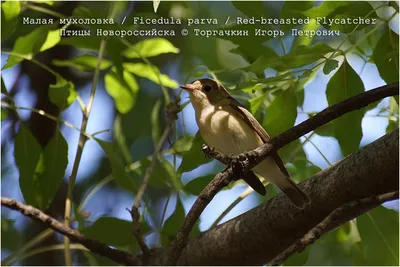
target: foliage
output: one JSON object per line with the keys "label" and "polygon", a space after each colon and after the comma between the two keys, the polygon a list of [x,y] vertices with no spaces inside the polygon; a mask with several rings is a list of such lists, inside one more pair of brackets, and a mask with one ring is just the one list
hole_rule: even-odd
{"label": "foliage", "polygon": [[[180,83],[207,76],[217,79],[252,112],[271,136],[276,136],[295,125],[301,116],[310,117],[313,113],[304,112],[306,88],[309,84],[328,80],[324,93],[324,99],[317,100],[332,105],[367,90],[362,78],[362,71],[354,67],[354,56],[365,64],[374,64],[382,80],[386,83],[398,82],[399,35],[389,22],[399,12],[390,6],[393,15],[381,18],[377,9],[389,6],[374,6],[367,2],[327,1],[317,4],[312,1],[279,3],[261,2],[248,3],[235,1],[215,3],[218,13],[206,7],[212,3],[172,2],[138,2],[133,10],[127,2],[78,3],[71,14],[78,18],[114,18],[118,23],[100,25],[90,24],[77,25],[59,24],[59,18],[70,18],[63,14],[63,2],[42,1],[37,3],[6,1],[1,3],[2,21],[2,45],[4,54],[8,54],[7,62],[2,65],[2,122],[17,122],[16,133],[6,137],[15,152],[13,161],[19,172],[18,186],[26,203],[44,210],[50,207],[62,185],[63,179],[71,179],[66,166],[81,158],[68,156],[73,150],[70,137],[65,134],[65,126],[80,130],[82,126],[72,126],[61,118],[68,112],[85,117],[88,107],[82,99],[82,78],[61,75],[61,70],[67,68],[83,76],[94,75],[93,86],[107,93],[112,100],[114,111],[113,140],[83,133],[103,150],[104,161],[84,183],[78,171],[74,193],[75,217],[83,234],[118,248],[137,253],[139,248],[132,234],[132,225],[130,221],[111,216],[105,207],[98,219],[93,222],[81,214],[87,201],[95,195],[127,195],[134,198],[151,162],[151,156],[160,139],[166,125],[165,111],[174,98],[182,96],[176,89]],[[161,152],[155,157],[156,163],[142,202],[140,225],[142,235],[154,236],[145,241],[168,246],[185,218],[185,195],[199,195],[204,186],[210,182],[221,166],[211,166],[209,173],[199,175],[187,183],[184,177],[189,176],[211,161],[201,151],[202,139],[199,133],[192,136],[185,126],[194,123],[194,118],[184,121],[189,106],[182,105],[182,112]],[[398,213],[380,206],[324,236],[303,252],[288,259],[284,265],[398,265]],[[398,128],[398,98],[391,98],[388,102],[350,113],[314,131],[315,135],[333,138],[338,141],[343,157],[355,152],[360,148],[365,130],[361,124],[371,110],[379,110],[376,115],[387,119],[386,133]],[[14,70],[26,61],[50,73],[54,79],[47,88],[48,98],[61,112],[55,116],[34,108],[17,106],[15,92],[5,86],[6,72]],[[175,30],[176,37],[106,36],[104,52],[99,48],[103,38],[95,35],[97,29],[116,30],[151,30],[154,25],[132,24],[132,17],[139,16],[158,18],[171,16],[181,17],[184,23],[156,27]],[[279,152],[289,171],[296,181],[305,180],[322,169],[312,162],[304,147],[311,139],[293,141]],[[24,108],[56,121],[56,131],[45,145],[40,144],[28,121],[23,122],[19,116],[10,116]],[[195,25],[200,29],[249,30],[250,36],[216,36],[208,38],[194,35],[191,28],[185,27],[185,20],[192,17],[218,17],[220,25]],[[24,251],[19,249],[25,229],[17,228],[6,215],[2,222],[2,242],[15,262]],[[227,16],[249,17],[310,18],[310,24],[258,25],[223,24]],[[359,18],[377,19],[377,24],[350,24],[318,25],[317,17],[330,19]],[[301,30],[339,30],[341,36],[289,36],[293,28]],[[62,58],[51,58],[50,63],[42,63],[40,56],[60,47],[71,49],[73,56]],[[22,24],[22,17],[43,18],[53,17],[55,23],[47,25]],[[111,264],[86,252],[78,264]],[[285,36],[253,36],[256,29],[283,31]],[[160,207],[159,202],[174,193],[178,195],[175,207]],[[68,30],[90,30],[91,36],[61,36],[61,31]],[[189,29],[189,36],[183,37],[178,34],[185,28]],[[200,234],[198,221],[191,236]],[[119,23],[126,17],[129,23]]]}

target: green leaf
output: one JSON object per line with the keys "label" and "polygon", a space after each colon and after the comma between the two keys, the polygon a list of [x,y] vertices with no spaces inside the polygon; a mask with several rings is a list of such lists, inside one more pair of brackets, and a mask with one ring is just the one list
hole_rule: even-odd
{"label": "green leaf", "polygon": [[372,58],[377,66],[379,73],[382,79],[388,84],[390,84],[399,81],[398,72],[399,74],[399,35],[392,31],[388,30],[382,35],[377,44],[373,52]]}
{"label": "green leaf", "polygon": [[38,200],[38,206],[45,210],[49,207],[52,202],[62,183],[67,165],[68,165],[68,144],[63,136],[59,130],[55,135],[45,147],[43,153],[43,165],[44,169],[42,173],[38,178],[39,188],[39,192],[36,193],[38,198],[42,195],[40,203]]}
{"label": "green leaf", "polygon": [[186,135],[177,139],[171,148],[174,153],[179,154],[189,151],[192,145],[192,144],[194,137],[190,135]]}
{"label": "green leaf", "polygon": [[131,110],[135,103],[136,102],[137,94],[139,87],[133,75],[126,71],[123,71],[123,79],[119,76],[113,67],[113,70],[107,73],[105,77],[105,86],[106,90],[110,96],[114,99],[115,105],[117,109],[120,113],[124,114]]}
{"label": "green leaf", "polygon": [[261,1],[251,1],[250,5],[248,2],[244,1],[231,1],[232,5],[237,9],[243,13],[245,15],[249,17],[265,16],[266,15],[265,11],[265,7],[263,2]]}
{"label": "green leaf", "polygon": [[367,261],[367,265],[390,265],[399,266],[399,217],[398,212],[379,206],[378,207],[357,218],[357,223],[362,242],[362,244],[364,255]]}
{"label": "green leaf", "polygon": [[[162,246],[166,246],[168,244],[172,241],[179,229],[183,223],[185,218],[185,211],[182,203],[178,196],[175,210],[173,214],[166,220],[161,231],[161,242]],[[190,234],[189,237],[192,238],[199,234],[200,233],[199,226],[199,221],[197,221]]]}
{"label": "green leaf", "polygon": [[297,116],[297,99],[292,89],[283,91],[279,91],[271,103],[266,112],[266,117],[265,115],[263,126],[271,136],[276,136],[286,130],[294,126],[295,121]]}
{"label": "green leaf", "polygon": [[61,36],[60,29],[56,29],[58,30],[49,31],[46,39],[39,51],[41,52],[51,48],[58,44],[60,42],[61,38]]}
{"label": "green leaf", "polygon": [[160,72],[156,66],[151,66],[146,64],[140,63],[125,63],[124,65],[123,63],[123,68],[128,72],[135,74],[137,76],[145,78],[150,80],[154,82],[154,83],[161,84],[167,87],[172,88],[176,88],[179,86],[177,82],[171,79],[168,75],[162,74]]}
{"label": "green leaf", "polygon": [[157,10],[161,1],[159,0],[153,0],[153,5],[154,13],[157,13]]}
{"label": "green leaf", "polygon": [[388,126],[386,128],[386,133],[387,133],[391,132],[395,130],[399,127],[399,123],[389,119]]}
{"label": "green leaf", "polygon": [[[43,25],[38,27],[34,30],[26,35],[18,38],[15,42],[12,52],[14,53],[21,54],[30,58],[32,58],[34,53],[38,51],[46,40],[48,31],[52,25]],[[6,64],[2,69],[10,68],[24,60],[23,58],[14,55],[10,55]]]}
{"label": "green leaf", "polygon": [[308,65],[324,57],[328,53],[334,51],[331,47],[323,43],[318,43],[310,47],[306,46],[299,46],[294,49],[286,55],[281,57],[272,57],[261,55],[253,64],[243,69],[257,73],[263,72],[267,68],[273,68],[279,71],[283,71],[292,68],[296,68]]}
{"label": "green leaf", "polygon": [[319,6],[315,7],[314,7],[303,12],[303,14],[307,17],[313,18],[322,17],[320,18],[326,17],[331,13],[338,7],[340,6],[347,5],[347,2],[343,1],[323,1]]}
{"label": "green leaf", "polygon": [[71,82],[66,80],[59,76],[58,75],[56,84],[51,84],[49,87],[49,98],[52,103],[56,105],[62,110],[63,110],[70,106],[75,100],[78,94],[75,90],[74,84]]}
{"label": "green leaf", "polygon": [[[303,19],[307,17],[305,16],[304,16],[302,12],[307,10],[313,7],[314,1],[286,1],[283,6],[281,11],[280,18],[285,19],[290,19],[294,18],[299,19]],[[286,31],[298,25],[294,24],[284,24],[280,26],[283,31]]]}
{"label": "green leaf", "polygon": [[3,109],[1,109],[1,121],[3,121],[7,118],[8,112],[7,110]]}
{"label": "green leaf", "polygon": [[[326,93],[329,106],[333,105],[363,92],[364,92],[364,86],[362,80],[348,63],[346,59],[345,59],[342,65],[336,73],[332,77],[328,83]],[[364,109],[361,110],[353,111],[340,117],[333,122],[335,133],[334,137],[336,137],[340,145],[343,155],[346,156],[351,153],[357,151],[362,137],[362,129],[361,124],[365,111]]]}
{"label": "green leaf", "polygon": [[18,18],[20,13],[20,2],[18,1],[6,1],[1,3],[1,38],[3,42],[11,36],[15,31],[18,22]]}
{"label": "green leaf", "polygon": [[303,146],[299,139],[298,139],[294,141],[285,146],[278,151],[279,156],[280,156],[284,163],[289,163],[293,164],[296,168],[302,170],[300,169],[306,168],[307,162],[307,158],[303,148]]}
{"label": "green leaf", "polygon": [[115,144],[111,143],[95,138],[106,154],[110,162],[113,177],[118,184],[123,188],[129,191],[134,192],[137,190],[138,186],[136,181],[125,171],[125,167]]}
{"label": "green leaf", "polygon": [[167,53],[175,53],[175,54],[179,53],[179,49],[175,47],[172,43],[167,40],[163,38],[151,38],[153,39],[148,39],[141,41],[137,43],[131,47],[127,48],[122,54],[128,58],[152,57]]}
{"label": "green leaf", "polygon": [[[313,40],[315,36],[305,35],[299,35],[297,36],[296,36],[291,49],[292,50],[299,46],[309,46]],[[308,24],[303,24],[301,30],[304,31],[308,31],[310,32],[317,31],[320,27],[316,20],[311,18]],[[293,3],[298,1],[290,1],[290,3]]]}
{"label": "green leaf", "polygon": [[[183,187],[180,180],[177,175],[172,165],[164,158],[160,158],[158,162],[155,163],[149,182],[150,185],[156,188],[165,189],[165,187],[180,191],[179,190]],[[152,161],[146,158],[142,158],[140,161],[140,168],[136,169],[135,172],[138,177],[141,181],[145,175],[148,168],[151,162]]]}
{"label": "green leaf", "polygon": [[173,214],[166,220],[163,226],[162,233],[163,234],[165,234],[169,236],[175,236],[175,235],[179,229],[183,222],[185,218],[185,211],[183,206],[179,198],[180,197],[178,197],[175,210]]}
{"label": "green leaf", "polygon": [[335,134],[335,127],[333,123],[334,122],[330,122],[314,130],[315,133],[321,136],[334,136]]}
{"label": "green leaf", "polygon": [[[1,222],[1,231],[2,245],[2,249],[5,249],[13,251],[14,250],[18,250],[22,244],[22,235],[14,225],[15,221],[3,217],[2,215]],[[4,264],[3,261],[2,264]]]}
{"label": "green leaf", "polygon": [[251,114],[255,114],[264,100],[266,95],[264,94],[263,94],[249,100]]}
{"label": "green leaf", "polygon": [[338,67],[339,62],[338,61],[333,59],[330,59],[326,61],[323,68],[323,72],[326,76],[327,75]]}
{"label": "green leaf", "polygon": [[216,175],[217,174],[211,174],[209,175],[198,177],[194,179],[187,183],[184,187],[184,191],[185,191],[193,195],[198,196],[202,191],[213,179]]}
{"label": "green leaf", "polygon": [[18,168],[19,172],[19,183],[25,202],[29,205],[37,206],[36,197],[36,191],[33,186],[35,170],[40,158],[42,150],[39,144],[34,136],[30,132],[22,122],[20,127],[15,139],[15,144],[14,153],[16,164]]}
{"label": "green leaf", "polygon": [[[132,232],[133,227],[132,222],[125,220],[120,219],[113,217],[99,217],[91,226],[81,229],[81,232],[89,238],[97,240],[106,244],[110,246],[113,246],[124,249],[133,248],[137,247],[135,239]],[[144,235],[150,231],[150,229],[145,222],[141,221],[140,226],[141,234]]]}
{"label": "green leaf", "polygon": [[[274,50],[268,47],[256,42],[250,42],[246,40],[245,39],[244,41],[242,37],[232,37],[229,40],[233,41],[234,43],[239,45],[239,46],[235,48],[230,50],[231,53],[234,53],[240,55],[247,61],[250,63],[252,63],[257,60],[257,59],[261,54],[265,57],[275,58],[278,57],[278,56]],[[237,40],[236,40],[232,38],[241,38]],[[229,38],[225,38],[223,39],[227,39]]]}
{"label": "green leaf", "polygon": [[182,157],[182,161],[181,164],[178,169],[178,173],[182,173],[190,171],[202,165],[211,161],[212,159],[208,157],[202,152],[201,148],[204,143],[203,139],[201,137],[199,132],[198,131],[193,139],[192,146],[191,146],[189,151],[185,152]]}
{"label": "green leaf", "polygon": [[[97,63],[98,61],[97,57],[89,55],[81,55],[69,60],[60,60],[56,59],[52,61],[52,64],[56,66],[63,67],[69,67],[74,68],[81,71],[92,71],[97,67]],[[99,68],[102,70],[109,68],[111,66],[111,62],[108,60],[103,59],[100,64]]]}
{"label": "green leaf", "polygon": [[1,77],[1,93],[6,94],[7,94],[7,89],[6,89],[4,81],[2,75]]}
{"label": "green leaf", "polygon": [[347,19],[370,18],[378,18],[376,13],[370,3],[366,1],[360,1],[356,2],[352,1],[344,1],[345,4],[339,6],[325,18],[329,20],[335,19],[335,21],[339,21],[344,20],[344,22],[338,23],[334,23],[330,26],[329,24],[324,24],[321,22],[322,26],[331,30],[337,30],[343,33],[351,33],[355,28],[355,26],[359,30],[367,26],[367,23],[347,23]]}
{"label": "green leaf", "polygon": [[162,101],[163,100],[159,99],[154,106],[151,114],[152,130],[152,135],[153,143],[156,144],[157,144],[160,137],[160,123],[159,119],[160,111],[162,105]]}

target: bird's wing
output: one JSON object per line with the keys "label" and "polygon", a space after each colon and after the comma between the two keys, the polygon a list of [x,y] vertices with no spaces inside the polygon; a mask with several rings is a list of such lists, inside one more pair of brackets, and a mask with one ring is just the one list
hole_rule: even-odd
{"label": "bird's wing", "polygon": [[[229,97],[229,102],[231,107],[238,112],[239,115],[242,115],[242,117],[247,124],[256,131],[259,136],[263,141],[264,143],[270,140],[270,136],[254,117],[242,104],[232,97]],[[277,165],[280,169],[282,173],[289,177],[290,176],[283,163],[281,159],[276,152],[275,152],[271,154],[271,156],[275,161]]]}

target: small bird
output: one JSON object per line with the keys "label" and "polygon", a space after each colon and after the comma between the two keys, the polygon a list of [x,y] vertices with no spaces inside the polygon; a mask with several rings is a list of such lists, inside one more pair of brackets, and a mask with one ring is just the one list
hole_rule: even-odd
{"label": "small bird", "polygon": [[[200,134],[208,146],[225,155],[237,155],[255,149],[269,140],[270,136],[247,109],[229,94],[225,87],[214,80],[205,78],[194,81],[193,83],[180,86],[183,89],[189,92],[191,101],[195,111],[196,122],[199,128]],[[243,179],[257,192],[262,195],[266,195],[266,189],[262,183],[255,174],[259,175],[277,186],[282,190],[295,206],[301,209],[310,201],[308,195],[303,192],[290,177],[288,172],[278,154],[274,153],[244,175]]]}

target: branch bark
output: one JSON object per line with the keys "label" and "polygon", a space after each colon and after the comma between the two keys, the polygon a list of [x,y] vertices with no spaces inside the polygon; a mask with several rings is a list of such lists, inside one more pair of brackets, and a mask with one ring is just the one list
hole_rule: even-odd
{"label": "branch bark", "polygon": [[[299,185],[310,197],[313,203],[303,210],[296,209],[284,195],[280,194],[276,197],[245,213],[200,235],[196,238],[189,241],[177,263],[179,265],[262,265],[267,263],[302,237],[311,229],[326,218],[333,211],[349,202],[395,191],[399,188],[398,176],[399,170],[399,132],[397,130],[384,136],[360,150],[315,175]],[[330,225],[329,231],[379,205],[377,202],[360,203],[360,205],[343,213]],[[163,265],[168,258],[173,248],[161,249],[152,258],[150,265]]]}
{"label": "branch bark", "polygon": [[[279,149],[309,132],[347,113],[364,107],[374,102],[389,96],[399,95],[399,84],[396,83],[387,85],[362,93],[329,107],[307,120],[281,134],[277,137],[273,138],[268,142],[253,150],[231,158],[231,162],[225,170],[217,175],[210,184],[208,184],[199,196],[190,210],[175,238],[171,245],[170,255],[166,260],[165,265],[176,265],[183,250],[187,243],[190,232],[203,211],[213,198],[224,186],[228,185],[231,181],[239,178],[262,161],[273,152]],[[214,152],[212,156],[223,162],[230,162],[226,157]],[[203,151],[206,150],[203,146]]]}

